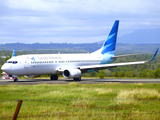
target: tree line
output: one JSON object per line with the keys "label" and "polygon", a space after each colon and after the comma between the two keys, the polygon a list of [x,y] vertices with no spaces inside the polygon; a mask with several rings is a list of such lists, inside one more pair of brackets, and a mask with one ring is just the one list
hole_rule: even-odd
{"label": "tree line", "polygon": [[155,79],[156,78],[160,78],[160,68],[159,68],[155,70],[153,70],[145,69],[141,71],[122,71],[110,72],[110,73],[106,70],[100,70],[100,72],[98,73],[94,72],[90,73],[87,73],[83,74],[83,77],[97,77],[101,79],[108,78],[106,77],[113,78],[151,78]]}
{"label": "tree line", "polygon": [[[100,70],[99,73],[95,72],[96,71],[89,73],[87,73],[83,74],[83,77],[100,77],[98,78],[102,79],[106,77],[110,77],[123,78],[160,78],[160,55],[157,55],[155,60],[145,64],[141,65],[136,65],[124,66],[120,67],[112,68],[112,71],[108,70],[109,69]],[[137,61],[148,60],[150,59],[152,55],[147,54],[145,55],[139,55],[127,57],[117,59],[115,62],[117,63],[122,62]]]}

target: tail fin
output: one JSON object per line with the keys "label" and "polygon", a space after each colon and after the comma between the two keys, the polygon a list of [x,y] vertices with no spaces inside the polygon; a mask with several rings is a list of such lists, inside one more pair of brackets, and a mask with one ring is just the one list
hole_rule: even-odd
{"label": "tail fin", "polygon": [[16,50],[14,48],[12,55],[12,57],[15,57],[15,54]]}
{"label": "tail fin", "polygon": [[110,54],[114,54],[115,52],[116,43],[117,37],[118,32],[119,20],[116,20],[108,36],[108,37],[104,43],[102,47],[102,49],[101,54],[110,53]]}

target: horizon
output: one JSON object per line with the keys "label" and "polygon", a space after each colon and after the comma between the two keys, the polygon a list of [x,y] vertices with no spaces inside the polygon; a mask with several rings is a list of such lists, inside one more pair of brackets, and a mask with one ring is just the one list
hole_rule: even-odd
{"label": "horizon", "polygon": [[[19,43],[21,42],[13,43],[1,43],[0,45],[11,44],[24,44],[28,45],[33,44],[103,44],[103,41],[98,41],[100,42],[87,43],[65,43],[67,42],[61,43],[52,43],[54,42],[48,43],[37,43],[39,42],[35,43]],[[160,43],[115,43],[118,44],[138,44],[136,45],[141,44],[160,44]],[[104,39],[104,41],[105,41],[105,40]]]}

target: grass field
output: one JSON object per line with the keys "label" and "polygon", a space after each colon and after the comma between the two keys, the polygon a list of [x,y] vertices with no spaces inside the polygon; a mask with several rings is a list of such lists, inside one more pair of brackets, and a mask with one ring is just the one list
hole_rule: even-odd
{"label": "grass field", "polygon": [[105,119],[128,120],[159,120],[160,118],[160,84],[120,84],[116,83],[112,84],[113,83],[101,84],[80,84],[73,82],[66,85],[50,85],[46,84],[32,85],[0,85],[0,119],[11,119],[15,111],[18,102],[16,101],[19,99],[23,100],[23,102],[17,119],[46,119],[71,120],[69,119],[79,120],[83,119],[84,120],[88,119],[89,120],[97,119],[101,120]]}

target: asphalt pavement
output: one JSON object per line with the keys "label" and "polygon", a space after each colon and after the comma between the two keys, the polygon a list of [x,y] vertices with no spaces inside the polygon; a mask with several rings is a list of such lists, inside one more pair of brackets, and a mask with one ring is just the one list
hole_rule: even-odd
{"label": "asphalt pavement", "polygon": [[130,83],[160,83],[160,79],[83,79],[80,81],[74,81],[71,79],[61,79],[57,80],[53,81],[55,80],[45,79],[19,79],[19,81],[18,82],[14,82],[12,79],[4,79],[6,80],[0,79],[0,85],[8,85],[12,84],[21,85],[30,85],[45,84],[68,84],[72,82],[76,82],[80,84],[98,84],[113,83],[119,83],[123,84]]}

